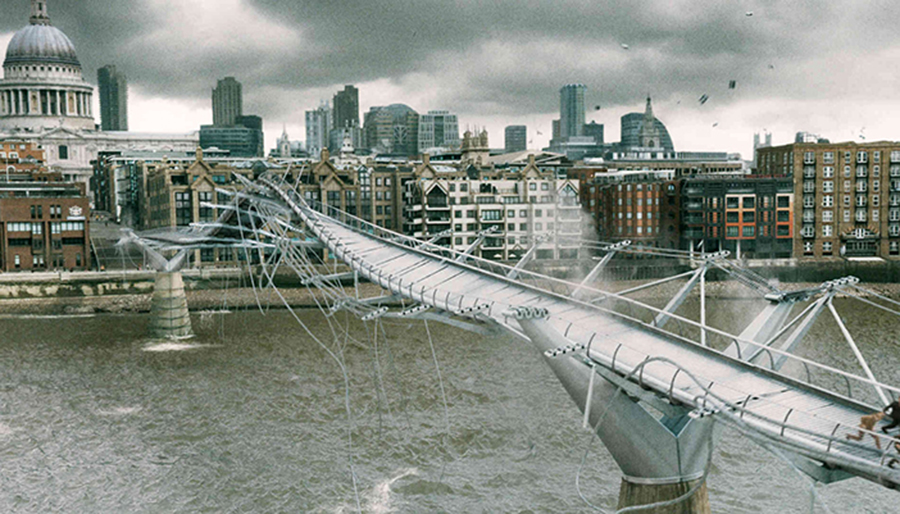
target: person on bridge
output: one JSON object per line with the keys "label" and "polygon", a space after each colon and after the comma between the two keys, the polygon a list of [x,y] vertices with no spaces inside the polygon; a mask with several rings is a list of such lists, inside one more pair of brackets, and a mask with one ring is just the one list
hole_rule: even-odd
{"label": "person on bridge", "polygon": [[900,397],[886,407],[883,411],[886,417],[891,419],[891,424],[888,425],[881,428],[882,432],[886,433],[890,430],[900,425]]}

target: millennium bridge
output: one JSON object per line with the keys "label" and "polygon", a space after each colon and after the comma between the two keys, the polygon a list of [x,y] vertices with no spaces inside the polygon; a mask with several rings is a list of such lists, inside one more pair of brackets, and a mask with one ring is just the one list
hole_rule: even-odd
{"label": "millennium bridge", "polygon": [[[859,428],[861,417],[880,411],[900,394],[900,390],[877,380],[832,301],[838,295],[854,296],[876,308],[898,315],[897,302],[864,291],[852,276],[800,291],[783,291],[726,258],[728,253],[702,254],[635,247],[627,243],[600,246],[606,254],[583,281],[572,282],[529,271],[526,266],[536,252],[533,246],[514,267],[473,255],[489,231],[463,252],[436,245],[445,233],[425,242],[384,229],[327,205],[306,200],[280,176],[268,174],[244,185],[228,205],[214,205],[222,214],[216,222],[180,229],[126,235],[125,241],[140,246],[159,272],[153,306],[155,331],[161,335],[187,335],[191,330],[179,269],[189,251],[201,248],[232,248],[258,257],[258,286],[275,288],[273,274],[287,270],[321,293],[326,311],[346,310],[366,321],[386,317],[435,321],[480,333],[507,333],[535,346],[583,415],[583,424],[600,438],[624,473],[619,502],[620,512],[653,508],[653,512],[710,512],[705,480],[714,448],[716,424],[735,428],[816,482],[829,483],[858,477],[894,489],[900,481],[898,441],[873,426]],[[765,300],[766,306],[739,334],[730,333],[706,324],[706,276],[715,268]],[[689,261],[693,267],[688,272],[615,293],[596,288],[593,282],[615,254],[650,252]],[[802,357],[795,352],[820,316],[833,317],[855,358],[860,375]],[[685,283],[662,309],[630,298],[630,294],[677,280]],[[351,268],[349,272],[322,274],[310,255],[324,251]],[[365,279],[387,292],[377,298],[358,298],[340,284]],[[676,311],[698,288],[701,306],[698,321],[679,315]],[[411,307],[390,310],[401,299]]]}

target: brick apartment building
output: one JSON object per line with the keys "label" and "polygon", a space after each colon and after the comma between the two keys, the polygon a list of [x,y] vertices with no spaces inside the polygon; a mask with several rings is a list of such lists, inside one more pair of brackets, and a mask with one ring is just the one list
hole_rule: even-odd
{"label": "brick apartment building", "polygon": [[4,271],[31,270],[83,270],[89,268],[91,262],[89,226],[90,209],[83,185],[58,182],[14,182],[0,184],[0,267]]}
{"label": "brick apartment building", "polygon": [[800,258],[869,258],[900,259],[900,142],[882,142],[865,143],[800,143],[758,149],[758,175],[784,175],[790,177],[798,200],[793,207],[794,256]]}

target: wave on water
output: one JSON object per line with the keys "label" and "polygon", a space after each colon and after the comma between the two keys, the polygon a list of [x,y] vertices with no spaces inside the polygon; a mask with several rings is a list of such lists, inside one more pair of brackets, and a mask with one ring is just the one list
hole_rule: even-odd
{"label": "wave on water", "polygon": [[418,470],[414,468],[409,468],[402,471],[395,476],[378,484],[371,490],[367,496],[367,506],[366,511],[375,514],[385,514],[396,511],[392,507],[392,486],[400,480],[408,476],[418,476]]}
{"label": "wave on water", "polygon": [[171,352],[180,352],[218,347],[218,345],[188,343],[177,340],[170,340],[168,341],[163,341],[155,342],[145,345],[143,349],[144,352],[158,353]]}
{"label": "wave on water", "polygon": [[142,407],[137,406],[135,407],[118,407],[110,409],[102,409],[97,411],[99,415],[106,416],[125,416],[137,413],[141,411]]}

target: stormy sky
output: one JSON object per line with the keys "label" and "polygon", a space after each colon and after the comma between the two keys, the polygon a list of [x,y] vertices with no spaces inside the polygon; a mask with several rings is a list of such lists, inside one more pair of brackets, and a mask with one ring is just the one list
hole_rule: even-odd
{"label": "stormy sky", "polygon": [[[403,102],[420,112],[443,108],[459,114],[461,126],[486,126],[494,147],[502,147],[504,125],[527,124],[534,149],[546,145],[559,108],[558,88],[573,81],[587,85],[587,119],[606,124],[606,141],[618,141],[620,115],[642,110],[647,93],[653,96],[655,113],[666,124],[678,150],[720,150],[751,155],[753,133],[768,129],[777,143],[791,142],[796,131],[810,131],[835,140],[900,139],[898,85],[900,54],[900,2],[889,0],[339,0],[49,0],[50,17],[74,42],[88,80],[96,84],[96,68],[114,63],[128,75],[130,90],[130,125],[133,131],[191,131],[212,120],[210,94],[217,78],[232,75],[244,84],[245,112],[264,116],[268,148],[286,125],[292,139],[305,140],[303,114],[349,83],[359,86],[361,108]],[[4,48],[14,32],[28,22],[30,0],[2,0],[0,48]],[[710,100],[701,105],[697,98],[705,94]]]}

